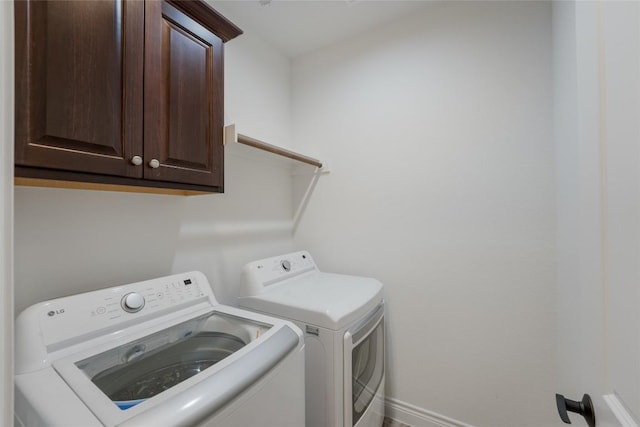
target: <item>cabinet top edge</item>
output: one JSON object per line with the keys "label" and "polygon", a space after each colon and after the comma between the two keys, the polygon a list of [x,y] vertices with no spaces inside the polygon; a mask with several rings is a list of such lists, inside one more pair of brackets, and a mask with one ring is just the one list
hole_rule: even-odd
{"label": "cabinet top edge", "polygon": [[210,5],[204,1],[200,0],[165,0],[170,4],[197,21],[208,29],[216,34],[224,43],[244,33],[242,30],[218,12]]}

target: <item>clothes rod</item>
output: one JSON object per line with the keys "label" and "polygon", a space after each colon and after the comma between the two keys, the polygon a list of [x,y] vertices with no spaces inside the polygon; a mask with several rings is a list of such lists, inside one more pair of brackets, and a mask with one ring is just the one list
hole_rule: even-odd
{"label": "clothes rod", "polygon": [[230,125],[225,128],[225,136],[227,141],[233,141],[240,144],[251,147],[280,156],[320,168],[322,168],[323,164],[320,160],[280,147],[276,146],[254,138],[241,134],[235,132],[235,125]]}
{"label": "clothes rod", "polygon": [[275,146],[259,140],[241,134],[237,134],[237,142],[246,145],[288,158],[321,168],[323,166],[322,162],[317,159],[300,154],[280,147]]}

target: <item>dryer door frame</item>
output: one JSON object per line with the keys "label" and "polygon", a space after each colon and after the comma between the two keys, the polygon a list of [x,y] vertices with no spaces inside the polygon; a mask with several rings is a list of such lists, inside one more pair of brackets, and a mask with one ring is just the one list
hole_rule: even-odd
{"label": "dryer door frame", "polygon": [[[356,426],[373,405],[378,391],[383,384],[385,376],[385,339],[384,316],[384,300],[365,319],[346,331],[344,338],[344,363],[343,367],[344,377],[344,427]],[[354,353],[361,344],[365,345],[369,341],[374,347],[373,359],[369,356],[363,372],[368,377],[365,384],[362,384],[361,378],[354,378],[353,365]],[[354,416],[354,401],[353,396],[354,382],[359,382],[361,389],[359,396],[363,393],[368,393],[369,397],[366,407]],[[373,361],[372,365],[368,361]]]}

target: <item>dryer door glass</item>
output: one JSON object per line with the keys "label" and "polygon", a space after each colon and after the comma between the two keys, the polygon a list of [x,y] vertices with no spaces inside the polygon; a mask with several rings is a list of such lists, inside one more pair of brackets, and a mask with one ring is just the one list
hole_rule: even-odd
{"label": "dryer door glass", "polygon": [[352,411],[353,425],[355,425],[367,409],[375,396],[384,374],[384,322],[380,321],[376,327],[352,349]]}
{"label": "dryer door glass", "polygon": [[125,410],[188,379],[237,351],[269,329],[266,325],[214,312],[188,321],[81,361],[76,364],[104,394],[108,396],[120,409]]}

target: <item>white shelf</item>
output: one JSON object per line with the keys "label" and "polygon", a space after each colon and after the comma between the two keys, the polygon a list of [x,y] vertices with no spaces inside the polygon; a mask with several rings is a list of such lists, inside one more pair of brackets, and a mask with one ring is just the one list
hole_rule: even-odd
{"label": "white shelf", "polygon": [[233,153],[237,153],[252,158],[264,159],[270,161],[293,166],[303,164],[315,167],[319,171],[326,172],[326,166],[318,159],[305,155],[301,153],[273,145],[245,135],[237,133],[235,123],[225,126],[224,138],[225,150],[230,149]]}

